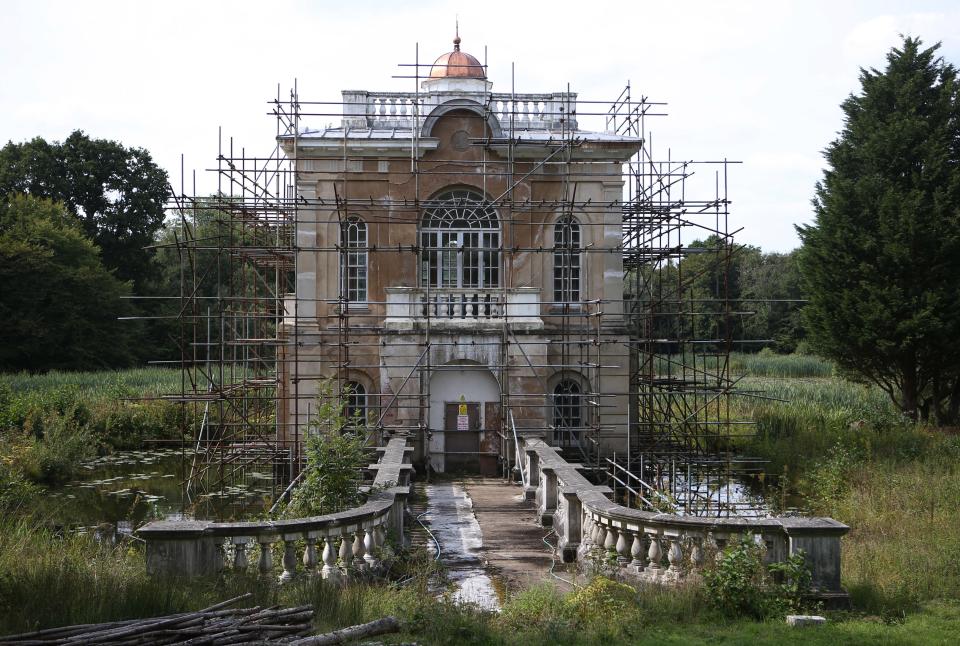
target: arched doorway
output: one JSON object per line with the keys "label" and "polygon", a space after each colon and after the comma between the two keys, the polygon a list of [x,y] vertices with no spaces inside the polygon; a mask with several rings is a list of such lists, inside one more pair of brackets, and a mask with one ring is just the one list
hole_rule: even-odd
{"label": "arched doorway", "polygon": [[467,472],[493,476],[497,473],[500,421],[500,390],[498,382],[487,367],[468,361],[455,361],[434,369],[430,384],[430,425],[431,435],[429,447],[430,465],[439,472]]}

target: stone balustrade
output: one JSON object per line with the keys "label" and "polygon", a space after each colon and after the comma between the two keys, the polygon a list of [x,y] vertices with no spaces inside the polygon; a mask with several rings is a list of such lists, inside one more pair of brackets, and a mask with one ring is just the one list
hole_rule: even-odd
{"label": "stone balustrade", "polygon": [[564,560],[614,568],[627,579],[674,584],[697,579],[708,551],[722,548],[730,541],[746,535],[765,546],[764,559],[769,563],[785,561],[788,556],[801,552],[812,574],[812,586],[822,597],[829,598],[843,595],[840,580],[840,539],[850,528],[830,518],[796,517],[768,518],[707,518],[650,512],[629,508],[611,501],[609,488],[592,484],[578,470],[579,465],[567,463],[554,448],[536,438],[521,438],[529,481],[527,494],[535,498],[541,524],[553,527],[559,538],[559,549]]}
{"label": "stone balustrade", "polygon": [[[158,521],[149,523],[136,532],[146,543],[147,570],[151,575],[192,576],[213,574],[225,568],[228,562],[236,570],[247,570],[251,565],[250,553],[258,552],[256,568],[265,575],[273,572],[273,544],[283,542],[281,581],[288,581],[298,576],[301,564],[307,573],[318,573],[329,580],[345,579],[361,571],[376,570],[380,567],[379,557],[388,532],[402,541],[405,500],[410,490],[410,476],[413,469],[408,455],[413,449],[407,446],[406,437],[389,439],[378,462],[367,467],[376,473],[371,491],[364,504],[342,512],[320,516],[284,520],[222,523],[209,521]],[[302,556],[298,556],[298,547],[302,548]]]}
{"label": "stone balustrade", "polygon": [[483,289],[430,289],[393,287],[386,289],[387,300],[385,326],[392,329],[412,330],[426,324],[428,317],[433,328],[450,327],[472,329],[488,324],[500,325],[506,317],[515,329],[539,329],[544,326],[539,314],[539,288]]}
{"label": "stone balustrade", "polygon": [[[344,115],[344,125],[351,128],[399,129],[411,129],[415,123],[422,127],[426,116],[435,108],[451,98],[444,93],[435,93],[344,91],[343,95]],[[576,130],[576,93],[557,92],[520,94],[498,93],[478,93],[474,100],[486,106],[486,110],[498,120],[503,131],[508,131],[512,119],[514,128],[520,130],[557,130],[563,128]]]}

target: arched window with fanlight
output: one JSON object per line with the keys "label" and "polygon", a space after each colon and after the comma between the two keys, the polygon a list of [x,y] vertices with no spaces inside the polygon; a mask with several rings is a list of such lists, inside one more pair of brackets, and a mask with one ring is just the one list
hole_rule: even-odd
{"label": "arched window with fanlight", "polygon": [[366,388],[360,383],[356,381],[349,381],[344,384],[342,398],[344,409],[344,414],[349,424],[363,426],[367,423],[368,405]]}
{"label": "arched window with fanlight", "polygon": [[576,218],[568,215],[560,218],[556,223],[554,228],[553,281],[553,300],[558,303],[578,303],[581,299],[581,231],[580,224]]}
{"label": "arched window with fanlight", "polygon": [[580,384],[572,379],[563,379],[554,387],[552,399],[553,410],[552,417],[556,440],[560,446],[578,446],[581,442],[581,436],[584,425],[583,402],[583,392]]}
{"label": "arched window with fanlight", "polygon": [[350,303],[363,303],[367,302],[368,274],[368,232],[367,225],[360,217],[352,216],[345,221],[341,223],[341,242],[342,248],[341,259],[341,282],[342,296]]}
{"label": "arched window with fanlight", "polygon": [[423,286],[442,289],[494,288],[500,286],[500,225],[495,209],[483,195],[469,188],[459,188],[444,191],[425,202],[421,231],[421,244],[423,252],[421,264],[421,281]]}

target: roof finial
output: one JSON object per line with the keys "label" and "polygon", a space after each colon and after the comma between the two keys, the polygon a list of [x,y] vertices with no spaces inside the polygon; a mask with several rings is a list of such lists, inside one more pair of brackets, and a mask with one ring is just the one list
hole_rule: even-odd
{"label": "roof finial", "polygon": [[459,36],[459,28],[458,15],[455,20],[456,30],[455,38],[453,41],[455,51],[460,51],[460,44],[461,40]]}

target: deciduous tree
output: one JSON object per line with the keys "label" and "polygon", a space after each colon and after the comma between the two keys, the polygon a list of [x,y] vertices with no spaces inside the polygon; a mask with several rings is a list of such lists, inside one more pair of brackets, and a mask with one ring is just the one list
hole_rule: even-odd
{"label": "deciduous tree", "polygon": [[122,296],[129,294],[129,284],[120,281],[102,265],[98,249],[83,233],[79,225],[63,206],[50,200],[15,193],[0,200],[0,357],[0,370],[92,369],[128,365],[131,328],[117,318],[127,312]]}
{"label": "deciduous tree", "polygon": [[100,248],[104,265],[124,281],[131,281],[139,294],[145,293],[147,284],[154,276],[156,269],[152,261],[153,253],[143,248],[152,244],[164,221],[164,205],[169,193],[167,173],[155,164],[147,151],[140,148],[127,148],[116,142],[103,139],[92,139],[78,129],[62,142],[50,143],[39,137],[27,142],[17,144],[10,142],[0,149],[0,196],[18,192],[62,202],[81,223],[85,232]]}

